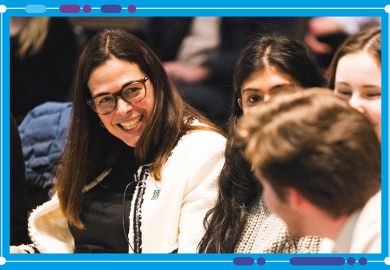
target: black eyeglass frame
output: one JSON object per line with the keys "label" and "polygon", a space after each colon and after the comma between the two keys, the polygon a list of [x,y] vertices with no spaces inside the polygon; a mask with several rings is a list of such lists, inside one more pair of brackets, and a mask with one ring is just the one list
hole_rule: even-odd
{"label": "black eyeglass frame", "polygon": [[[87,103],[97,114],[102,115],[106,115],[111,113],[116,110],[117,106],[117,98],[118,96],[122,98],[126,103],[133,104],[142,101],[145,97],[147,93],[147,91],[146,82],[150,79],[147,75],[142,79],[141,79],[130,82],[124,87],[120,90],[114,93],[110,94],[106,94],[98,95],[87,100]],[[134,102],[132,101],[127,101],[123,96],[123,91],[127,89],[126,87],[135,83],[142,83],[144,88],[145,92],[144,96],[141,99]],[[105,113],[99,113],[96,108],[95,106],[94,99],[98,97],[105,96],[107,96],[106,95],[114,97],[115,104],[114,108],[110,111]]]}

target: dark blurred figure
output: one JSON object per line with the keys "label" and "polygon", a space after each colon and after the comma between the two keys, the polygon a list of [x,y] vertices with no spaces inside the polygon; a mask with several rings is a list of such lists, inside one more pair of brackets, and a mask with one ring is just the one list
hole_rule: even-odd
{"label": "dark blurred figure", "polygon": [[312,50],[315,53],[320,65],[323,69],[327,69],[334,54],[348,36],[368,27],[380,25],[380,17],[313,17],[308,20],[307,27],[307,31],[305,37],[304,37],[307,44]]}
{"label": "dark blurred figure", "polygon": [[29,239],[27,229],[27,215],[26,194],[25,171],[24,159],[23,158],[20,138],[16,122],[11,113],[10,128],[10,245],[18,245],[24,243],[28,243]]}
{"label": "dark blurred figure", "polygon": [[11,106],[11,111],[19,125],[27,113],[35,107],[47,101],[63,101],[67,99],[69,88],[70,90],[74,69],[74,65],[78,55],[78,48],[73,30],[71,25],[66,18],[49,17],[11,17],[11,26],[10,33],[11,37],[10,46],[10,52],[11,80],[10,85],[12,90],[10,94]]}
{"label": "dark blurred figure", "polygon": [[148,37],[151,46],[163,62],[166,71],[169,77],[173,79],[186,100],[193,106],[204,113],[222,127],[226,124],[230,109],[230,101],[232,97],[232,83],[233,67],[242,48],[256,35],[269,33],[273,32],[290,36],[296,35],[300,26],[300,20],[296,18],[266,17],[261,18],[251,17],[199,17],[173,18],[150,18],[150,31]]}

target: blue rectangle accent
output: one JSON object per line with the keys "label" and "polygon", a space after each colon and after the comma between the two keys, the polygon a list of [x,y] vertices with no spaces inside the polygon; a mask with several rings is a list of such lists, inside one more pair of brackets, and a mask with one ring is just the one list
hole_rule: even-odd
{"label": "blue rectangle accent", "polygon": [[44,5],[40,5],[36,4],[38,5],[28,5],[25,7],[25,11],[28,13],[45,13],[46,11],[46,6]]}

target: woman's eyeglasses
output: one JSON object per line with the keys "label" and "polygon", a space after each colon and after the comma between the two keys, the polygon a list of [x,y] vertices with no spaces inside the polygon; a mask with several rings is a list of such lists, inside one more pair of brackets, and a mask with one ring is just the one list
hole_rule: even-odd
{"label": "woman's eyeglasses", "polygon": [[139,102],[145,98],[146,94],[146,81],[150,78],[146,75],[144,78],[139,80],[133,81],[124,86],[123,88],[115,93],[109,94],[106,93],[100,94],[88,100],[87,99],[87,104],[97,113],[101,115],[109,114],[115,110],[117,106],[117,97],[119,96],[128,103],[135,103]]}

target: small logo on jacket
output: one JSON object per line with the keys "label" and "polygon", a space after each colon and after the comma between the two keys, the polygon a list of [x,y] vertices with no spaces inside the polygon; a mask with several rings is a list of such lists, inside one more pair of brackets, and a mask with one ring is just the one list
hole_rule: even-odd
{"label": "small logo on jacket", "polygon": [[158,190],[154,190],[153,195],[151,199],[152,200],[154,200],[158,198],[160,193],[160,189],[156,189]]}

